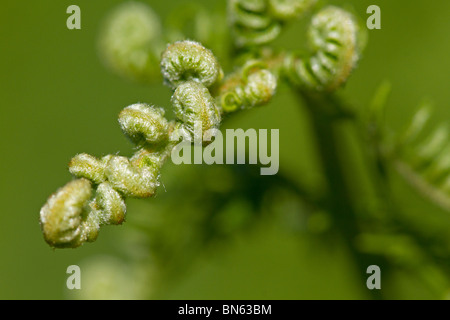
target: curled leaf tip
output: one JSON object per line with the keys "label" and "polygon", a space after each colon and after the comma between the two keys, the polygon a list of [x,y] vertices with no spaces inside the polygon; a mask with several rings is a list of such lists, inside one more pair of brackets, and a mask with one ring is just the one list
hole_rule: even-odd
{"label": "curled leaf tip", "polygon": [[[106,173],[108,180],[112,187],[128,197],[144,198],[153,196],[156,191],[156,189],[159,185],[158,181],[159,171],[153,166],[137,166],[128,158],[121,156],[112,156],[107,165]],[[151,163],[153,159],[147,157],[145,160]]]}
{"label": "curled leaf tip", "polygon": [[161,71],[166,82],[173,90],[184,82],[191,80],[196,81],[202,84],[206,87],[209,87],[223,78],[223,72],[217,60],[211,51],[195,41],[186,40],[184,41],[179,41],[169,45],[163,53],[161,59]]}
{"label": "curled leaf tip", "polygon": [[268,5],[266,0],[232,0],[228,2],[228,14],[230,18],[230,22],[237,47],[243,47],[263,45],[272,41],[278,37],[281,32],[281,26],[280,22],[274,19],[268,12]]}
{"label": "curled leaf tip", "polygon": [[[194,127],[196,122],[201,122],[202,126],[202,132],[219,126],[221,119],[220,114],[216,106],[215,101],[206,87],[200,83],[193,81],[187,81],[177,87],[172,97],[172,102],[176,117],[182,122],[183,122],[186,129],[194,135]],[[195,137],[201,139],[201,137]]]}
{"label": "curled leaf tip", "polygon": [[103,26],[99,41],[99,48],[101,56],[108,67],[117,73],[131,80],[146,82],[150,82],[159,78],[159,70],[158,65],[159,53],[163,46],[161,30],[161,24],[157,15],[149,6],[143,3],[135,2],[127,2],[118,6],[108,17]]}
{"label": "curled leaf tip", "polygon": [[294,83],[306,89],[321,91],[333,91],[342,86],[347,80],[355,67],[360,56],[360,49],[358,45],[358,36],[359,28],[357,23],[353,16],[348,12],[340,8],[333,6],[328,6],[321,10],[313,18],[308,33],[308,38],[312,51],[312,55],[298,55],[294,54],[287,57],[285,68],[290,79]]}
{"label": "curled leaf tip", "polygon": [[168,140],[168,122],[164,116],[164,109],[159,108],[142,103],[138,103],[129,106],[122,110],[119,115],[119,122],[123,131],[135,144],[140,145],[148,144],[149,146],[154,147],[164,143]]}
{"label": "curled leaf tip", "polygon": [[225,80],[223,86],[219,89],[221,93],[220,99],[220,104],[224,112],[231,112],[240,109],[250,108],[268,103],[275,93],[277,86],[277,77],[270,71],[259,61],[256,60],[247,62],[242,68]]}
{"label": "curled leaf tip", "polygon": [[122,224],[125,218],[126,211],[126,207],[125,202],[123,198],[120,193],[115,190],[109,182],[104,182],[98,186],[97,191],[97,195],[95,201],[96,206],[102,211],[100,216],[101,224],[110,224],[117,225]]}
{"label": "curled leaf tip", "polygon": [[83,178],[69,182],[50,197],[46,203],[41,209],[40,214],[40,222],[45,241],[51,246],[56,247],[76,247],[82,244],[84,232],[82,223],[87,204],[92,195],[92,186],[89,180]]}

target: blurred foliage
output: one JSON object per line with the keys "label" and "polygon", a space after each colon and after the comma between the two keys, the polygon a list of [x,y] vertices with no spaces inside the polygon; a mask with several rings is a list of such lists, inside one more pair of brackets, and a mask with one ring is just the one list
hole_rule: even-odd
{"label": "blurred foliage", "polygon": [[[38,223],[38,212],[48,195],[71,178],[64,165],[79,151],[100,155],[115,152],[132,155],[131,145],[122,134],[116,116],[124,106],[140,101],[167,107],[171,92],[161,84],[143,85],[125,81],[105,69],[98,54],[97,39],[106,14],[122,1],[76,1],[82,12],[82,30],[66,29],[66,8],[73,2],[44,0],[33,4],[20,1],[4,3],[0,12],[1,68],[2,115],[1,119],[2,181],[0,196],[3,204],[0,238],[2,249],[0,260],[0,299],[116,298],[221,299],[363,299],[372,297],[360,275],[364,272],[356,262],[344,239],[332,231],[334,222],[329,213],[314,206],[305,195],[323,189],[323,184],[308,117],[296,98],[283,87],[279,88],[277,96],[268,106],[239,114],[227,120],[223,128],[280,128],[280,175],[273,177],[258,175],[258,166],[165,166],[162,173],[162,184],[155,199],[130,201],[127,221],[122,227],[106,227],[95,244],[75,250],[52,251],[44,242]],[[450,3],[417,2],[376,0],[382,11],[382,30],[369,31],[369,39],[363,57],[343,93],[361,111],[367,110],[380,83],[388,79],[392,89],[382,119],[396,132],[403,132],[423,97],[431,97],[434,107],[430,129],[449,117],[448,73],[450,69],[448,36]],[[369,187],[353,191],[359,206],[371,212],[362,222],[361,230],[368,230],[357,237],[357,248],[370,257],[382,257],[382,298],[431,299],[448,297],[450,239],[448,233],[450,218],[447,212],[423,198],[396,173],[389,171],[389,188],[383,188],[395,202],[395,213],[378,203]],[[188,1],[172,1],[170,6],[164,1],[147,1],[164,21],[183,21],[181,27],[193,33],[203,31],[190,22],[192,10],[204,15],[206,11],[191,9]],[[306,27],[307,18],[287,28],[275,45],[295,49],[304,47],[304,37],[297,31]],[[74,293],[66,289],[66,267],[78,263],[82,270],[82,290]],[[364,21],[367,7],[375,3],[365,0],[347,0],[348,7]],[[364,153],[349,160],[350,176],[364,170]],[[217,14],[224,12],[225,2],[198,0],[198,4]],[[220,60],[228,67],[223,43],[216,43],[203,34]],[[179,4],[186,15],[182,19],[169,12]],[[349,139],[349,147],[356,149],[361,141]],[[217,17],[216,32],[226,32]],[[179,38],[175,27],[170,34],[171,40]],[[362,185],[367,185],[371,177],[363,177]],[[328,1],[340,5],[343,1]]]}

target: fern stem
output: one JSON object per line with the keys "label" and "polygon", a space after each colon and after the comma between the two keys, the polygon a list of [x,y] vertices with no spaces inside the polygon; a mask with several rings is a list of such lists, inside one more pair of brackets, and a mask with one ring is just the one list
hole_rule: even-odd
{"label": "fern stem", "polygon": [[[300,91],[299,96],[306,104],[311,120],[312,126],[316,139],[319,156],[327,184],[327,201],[325,205],[333,220],[333,224],[338,232],[342,237],[356,264],[363,288],[365,288],[367,267],[373,264],[384,264],[381,257],[377,257],[361,252],[357,247],[356,238],[361,233],[357,222],[360,214],[356,200],[358,195],[353,192],[358,186],[353,185],[359,178],[349,174],[355,172],[347,167],[349,162],[345,159],[353,159],[352,149],[348,147],[348,142],[344,131],[349,128],[347,123],[342,123],[342,118],[330,117],[330,115],[322,111],[333,109],[338,110],[343,109],[340,101],[330,94],[315,92],[306,92]],[[382,299],[382,294],[381,290],[368,290],[373,299]]]}

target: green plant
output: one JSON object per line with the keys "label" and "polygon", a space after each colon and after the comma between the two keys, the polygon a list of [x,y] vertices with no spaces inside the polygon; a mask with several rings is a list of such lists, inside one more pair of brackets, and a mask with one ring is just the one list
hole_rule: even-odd
{"label": "green plant", "polygon": [[[439,129],[429,140],[417,147],[413,146],[428,116],[424,108],[418,112],[405,133],[398,135],[386,132],[383,120],[384,105],[389,89],[386,84],[380,86],[371,106],[363,112],[347,104],[339,92],[356,66],[364,46],[365,33],[351,13],[335,6],[318,7],[315,0],[229,0],[228,5],[228,18],[231,28],[230,36],[219,28],[212,30],[206,26],[214,22],[198,7],[184,15],[182,9],[172,20],[177,23],[164,34],[157,17],[147,5],[136,3],[122,5],[111,15],[103,30],[100,47],[106,64],[121,75],[134,81],[145,82],[158,81],[159,65],[164,81],[173,91],[171,102],[176,119],[169,121],[164,117],[165,109],[141,103],[126,107],[119,115],[119,122],[123,131],[138,148],[131,158],[114,155],[98,158],[85,154],[76,155],[69,164],[69,171],[77,178],[53,194],[41,210],[41,225],[45,239],[52,247],[73,248],[96,239],[101,225],[120,224],[125,220],[125,197],[145,198],[153,196],[159,184],[160,169],[181,137],[205,145],[211,142],[196,134],[195,123],[200,121],[203,132],[216,128],[234,112],[263,105],[269,102],[280,84],[286,84],[299,98],[309,114],[325,182],[324,190],[313,193],[285,176],[271,177],[267,185],[279,185],[304,202],[313,213],[325,211],[332,227],[325,232],[343,238],[363,277],[368,265],[375,264],[386,266],[398,265],[408,269],[422,262],[446,279],[448,271],[440,267],[442,261],[449,262],[447,243],[438,235],[430,239],[396,213],[398,209],[389,192],[389,179],[391,168],[395,168],[423,194],[447,210],[450,206],[449,191],[450,172],[449,149],[443,147],[447,139],[446,129]],[[313,12],[307,35],[310,49],[301,53],[277,49],[271,46],[286,24],[305,15]],[[372,206],[364,206],[352,194],[360,187],[362,176],[354,177],[347,160],[359,157],[360,152],[365,158],[365,175],[369,177],[373,201]],[[210,227],[210,215],[199,211],[188,218],[201,221],[189,227],[202,233],[202,245],[224,232]],[[355,151],[348,141],[349,134],[362,139],[361,150]],[[220,195],[201,205],[214,207],[214,202],[226,202]],[[198,24],[190,34],[183,33],[185,27],[193,21]],[[421,274],[426,283],[438,291],[442,288]],[[234,67],[225,75],[219,62],[223,57],[223,65]],[[160,266],[169,264],[161,252]],[[263,194],[270,188],[263,184],[260,189]],[[234,195],[235,190],[227,189],[227,196]],[[382,293],[372,291],[375,297]],[[249,224],[237,223],[240,227]]]}

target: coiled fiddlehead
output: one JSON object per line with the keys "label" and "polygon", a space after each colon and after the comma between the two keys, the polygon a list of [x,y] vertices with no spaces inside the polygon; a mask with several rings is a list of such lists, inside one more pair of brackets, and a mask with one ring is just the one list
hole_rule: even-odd
{"label": "coiled fiddlehead", "polygon": [[91,182],[86,179],[79,179],[70,182],[50,197],[47,202],[42,208],[40,214],[40,220],[45,239],[52,246],[76,246],[80,240],[83,232],[82,223],[82,216],[84,212],[87,201],[91,198],[92,192]]}
{"label": "coiled fiddlehead", "polygon": [[223,73],[213,53],[194,41],[182,41],[168,46],[162,56],[161,67],[166,83],[175,90],[172,100],[177,120],[169,122],[164,116],[164,109],[141,103],[131,105],[122,110],[119,115],[119,122],[123,131],[138,147],[138,151],[130,158],[114,155],[107,155],[100,159],[84,153],[76,155],[69,163],[69,172],[79,179],[70,182],[51,196],[41,210],[40,221],[45,240],[50,246],[58,248],[74,248],[96,239],[101,225],[120,224],[124,221],[126,212],[125,197],[147,198],[154,195],[159,184],[160,170],[177,141],[171,141],[182,129],[194,134],[194,122],[200,122],[204,131],[217,127],[220,123],[220,113],[208,88],[222,79]]}
{"label": "coiled fiddlehead", "polygon": [[42,208],[40,214],[40,220],[45,239],[49,245],[59,248],[72,247],[77,247],[87,241],[94,241],[97,237],[100,226],[108,224],[121,224],[124,219],[125,213],[125,204],[121,195],[110,186],[108,182],[101,183],[97,188],[95,197],[91,200],[93,188],[91,182],[85,178],[81,178],[70,182],[53,194]]}
{"label": "coiled fiddlehead", "polygon": [[201,122],[202,132],[213,128],[217,128],[221,120],[220,113],[212,96],[208,88],[221,81],[223,77],[223,72],[218,62],[212,52],[196,42],[190,41],[180,41],[168,46],[166,50],[162,55],[161,64],[161,68],[166,84],[175,90],[171,99],[177,119],[183,123],[183,128],[189,132],[193,138],[202,141],[202,137],[195,136],[194,127],[195,122]]}
{"label": "coiled fiddlehead", "polygon": [[219,97],[220,104],[224,112],[230,112],[235,111],[239,108],[245,109],[261,105],[267,103],[275,93],[277,85],[277,78],[272,72],[268,70],[266,65],[260,61],[249,61],[240,69],[236,72],[230,75],[219,90],[221,94]]}
{"label": "coiled fiddlehead", "polygon": [[158,180],[159,176],[159,170],[161,165],[159,157],[154,157],[144,150],[141,150],[130,159],[120,156],[115,156],[110,159],[107,166],[106,173],[108,180],[114,188],[126,196],[140,198],[146,198],[154,195],[159,184]]}
{"label": "coiled fiddlehead", "polygon": [[172,89],[176,89],[181,84],[189,80],[193,80],[202,84],[206,87],[209,87],[218,81],[222,80],[223,76],[223,72],[213,53],[198,43],[193,41],[180,41],[170,45],[169,45],[162,55],[161,62],[161,70],[167,85],[169,85]]}
{"label": "coiled fiddlehead", "polygon": [[228,8],[231,25],[237,47],[241,47],[263,45],[272,41],[278,37],[281,31],[284,22],[298,17],[314,5],[317,0],[232,0],[228,2]]}
{"label": "coiled fiddlehead", "polygon": [[124,77],[135,81],[152,82],[159,77],[159,73],[158,63],[159,61],[159,54],[164,47],[161,24],[157,15],[150,7],[142,3],[136,2],[129,2],[122,4],[113,11],[105,22],[100,37],[100,53],[108,67]]}
{"label": "coiled fiddlehead", "polygon": [[183,83],[177,87],[172,97],[172,103],[176,115],[179,120],[184,123],[184,127],[193,135],[195,139],[202,141],[202,137],[196,136],[194,131],[195,123],[199,121],[201,122],[202,133],[213,128],[217,128],[220,123],[221,118],[214,99],[207,88],[202,84],[192,80],[190,80]]}
{"label": "coiled fiddlehead", "polygon": [[[335,7],[328,7],[315,16],[309,33],[314,53],[306,59],[284,54],[274,58],[256,54],[254,59],[224,79],[224,74],[214,54],[197,42],[188,40],[176,42],[167,46],[162,54],[159,66],[165,82],[173,91],[171,101],[177,119],[169,121],[165,118],[163,109],[142,103],[130,105],[119,113],[119,123],[122,130],[137,147],[137,151],[131,158],[115,155],[109,155],[99,158],[84,153],[76,155],[69,163],[69,170],[76,179],[57,191],[41,209],[41,225],[45,239],[52,247],[76,247],[86,242],[95,240],[102,225],[121,224],[126,216],[125,197],[143,198],[153,196],[159,185],[160,170],[180,137],[193,141],[202,141],[204,145],[208,143],[201,136],[209,130],[218,128],[223,113],[257,106],[267,103],[275,93],[280,71],[293,82],[307,88],[322,90],[332,90],[344,82],[358,59],[357,36],[357,26],[349,13]],[[106,62],[118,72],[134,80],[152,80],[156,73],[158,54],[161,48],[162,36],[158,19],[146,5],[127,2],[112,14],[103,31],[101,42],[101,50]],[[297,17],[315,4],[316,0],[230,0],[229,11],[237,45],[241,47],[266,44],[277,36],[284,22]],[[196,133],[199,123],[202,130]]]}
{"label": "coiled fiddlehead", "polygon": [[314,16],[308,32],[308,38],[312,51],[311,55],[305,54],[301,55],[293,54],[289,55],[286,59],[284,68],[287,76],[291,82],[308,90],[327,91],[332,91],[338,88],[345,83],[351,72],[355,67],[360,55],[358,41],[358,25],[352,15],[344,10],[334,6],[328,6]]}
{"label": "coiled fiddlehead", "polygon": [[140,103],[138,103],[127,107],[120,112],[119,117],[119,123],[124,133],[136,144],[140,146],[149,145],[147,147],[156,148],[167,141],[169,136],[169,123],[164,117],[164,109],[150,106]]}

